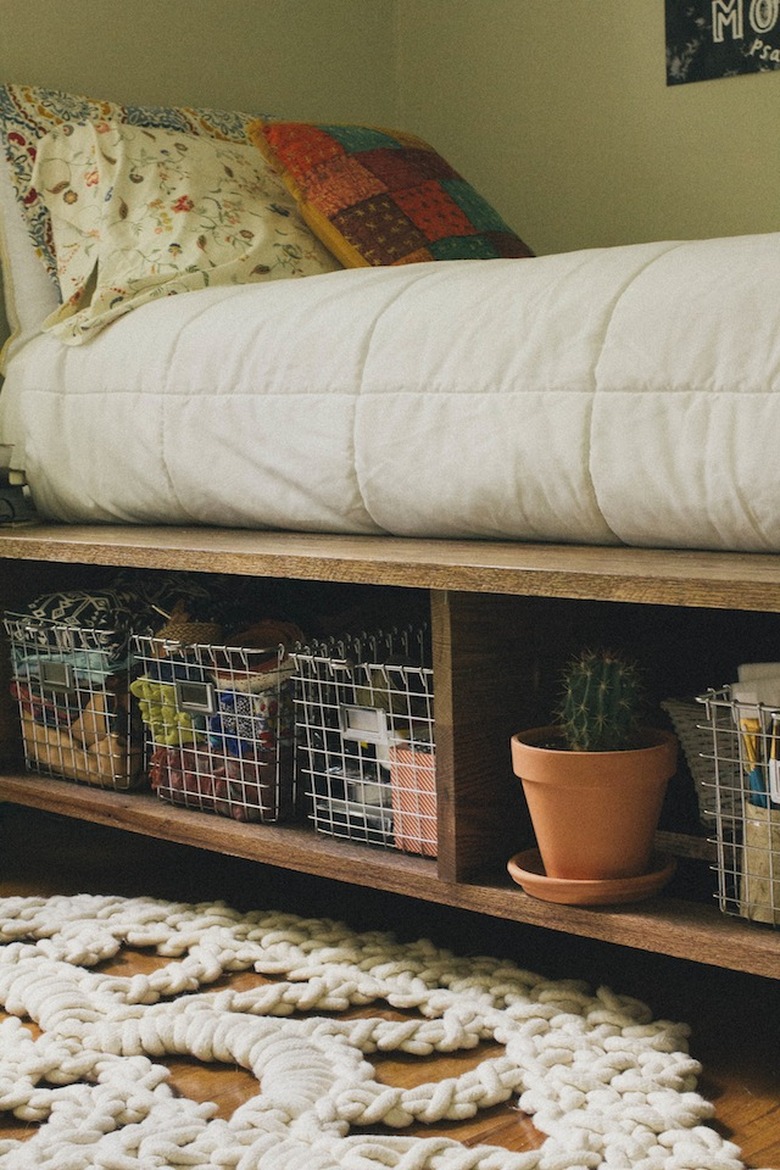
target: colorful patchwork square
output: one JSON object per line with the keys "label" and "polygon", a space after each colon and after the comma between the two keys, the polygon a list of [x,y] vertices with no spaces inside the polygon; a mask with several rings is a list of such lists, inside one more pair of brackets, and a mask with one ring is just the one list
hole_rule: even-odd
{"label": "colorful patchwork square", "polygon": [[275,122],[259,119],[249,125],[248,135],[279,174],[299,204],[304,220],[337,259],[347,267],[393,265],[434,260],[532,257],[533,252],[502,218],[435,150],[419,138],[405,133],[362,126]]}
{"label": "colorful patchwork square", "polygon": [[388,194],[382,194],[356,204],[336,214],[332,219],[333,226],[351,246],[365,256],[365,264],[374,266],[399,264],[409,254],[425,247],[427,243],[426,237],[402,211]]}
{"label": "colorful patchwork square", "polygon": [[394,198],[398,205],[426,237],[430,241],[450,236],[474,236],[477,230],[466,214],[439,183],[433,180],[427,180],[419,185],[394,192]]}
{"label": "colorful patchwork square", "polygon": [[288,161],[287,168],[288,176],[302,185],[308,185],[312,175],[319,172],[323,165],[333,159],[342,158],[345,153],[344,146],[322,128],[307,125],[301,127],[289,124],[280,124],[274,137],[280,152]]}
{"label": "colorful patchwork square", "polygon": [[[393,135],[379,129],[357,125],[323,125],[318,127],[311,127],[341,146],[345,153],[362,153],[382,148],[397,148],[397,141]],[[297,134],[300,124],[288,124],[291,128],[291,133]]]}
{"label": "colorful patchwork square", "polygon": [[373,174],[362,167],[360,162],[352,156],[343,154],[334,157],[312,169],[309,174],[307,190],[310,198],[329,218],[360,201],[385,192],[387,188],[385,184]]}
{"label": "colorful patchwork square", "polygon": [[476,231],[493,233],[500,232],[506,233],[508,228],[496,210],[469,184],[460,178],[446,180],[442,182],[442,187],[461,209],[473,225]]}
{"label": "colorful patchwork square", "polygon": [[470,237],[458,236],[450,236],[430,243],[429,248],[433,259],[442,261],[447,260],[482,259],[494,259],[508,254],[499,239],[494,238],[494,234],[488,233],[480,233]]}
{"label": "colorful patchwork square", "polygon": [[[427,181],[455,177],[454,173],[448,165],[429,152],[386,148],[363,152],[359,156],[360,164],[382,181],[386,189],[393,191],[414,188]],[[437,160],[443,165],[436,166]]]}

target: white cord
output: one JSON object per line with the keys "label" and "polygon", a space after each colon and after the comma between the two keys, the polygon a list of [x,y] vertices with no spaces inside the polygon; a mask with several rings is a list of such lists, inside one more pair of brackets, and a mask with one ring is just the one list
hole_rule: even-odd
{"label": "white cord", "polygon": [[[0,1109],[39,1126],[26,1141],[0,1140],[1,1170],[153,1170],[157,1167],[221,1170],[651,1170],[743,1170],[738,1148],[704,1124],[715,1110],[695,1089],[701,1066],[687,1054],[687,1025],[652,1020],[649,1009],[636,1000],[570,980],[550,981],[501,959],[459,958],[425,940],[407,945],[382,932],[355,933],[339,923],[270,912],[241,914],[220,903],[189,905],[152,900],[82,895],[0,900],[0,1000],[11,1017],[0,1024]],[[403,1129],[414,1124],[466,1119],[514,1096],[546,1139],[540,1149],[521,1154],[486,1145],[469,1148],[451,1138],[361,1135],[360,1127]],[[158,1059],[178,1054],[243,1067],[257,1078],[260,1091],[225,1120],[215,1116],[216,1107],[176,1096]],[[404,1089],[379,1083],[367,1056],[377,1052],[417,1055],[473,1049],[484,1040],[502,1044],[504,1053],[459,1076]],[[170,962],[147,975],[117,976],[94,970],[126,946],[152,948]],[[248,990],[203,990],[226,975],[251,969],[276,981]],[[316,1015],[372,1005],[415,1013],[402,1021]],[[38,1038],[20,1020],[31,1019],[42,1031]]]}

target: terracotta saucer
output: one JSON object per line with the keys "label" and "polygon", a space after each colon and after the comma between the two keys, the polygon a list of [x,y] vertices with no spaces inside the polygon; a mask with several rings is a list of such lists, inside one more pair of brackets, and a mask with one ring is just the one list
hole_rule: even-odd
{"label": "terracotta saucer", "polygon": [[532,849],[517,854],[508,861],[507,868],[513,880],[523,888],[526,893],[543,900],[570,905],[607,905],[638,901],[650,897],[668,883],[676,869],[676,862],[674,858],[659,854],[654,856],[651,871],[635,877],[601,880],[585,880],[548,878],[545,874],[539,851]]}

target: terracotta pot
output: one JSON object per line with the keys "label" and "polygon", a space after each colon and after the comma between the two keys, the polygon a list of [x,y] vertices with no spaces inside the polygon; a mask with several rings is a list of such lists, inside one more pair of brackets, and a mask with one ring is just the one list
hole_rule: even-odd
{"label": "terracotta pot", "polygon": [[580,752],[547,746],[558,736],[555,727],[543,727],[515,734],[511,741],[513,769],[522,784],[547,877],[586,880],[634,877],[649,871],[656,830],[668,781],[676,772],[677,740],[671,732],[649,729],[645,732],[647,746],[622,751]]}

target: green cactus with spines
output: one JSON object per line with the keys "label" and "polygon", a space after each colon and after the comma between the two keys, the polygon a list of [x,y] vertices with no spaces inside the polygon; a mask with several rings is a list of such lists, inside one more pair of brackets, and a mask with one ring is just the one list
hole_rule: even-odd
{"label": "green cactus with spines", "polygon": [[569,749],[580,751],[610,751],[623,750],[637,746],[645,698],[644,680],[638,663],[611,649],[583,650],[567,665],[562,678],[563,692],[556,719]]}

